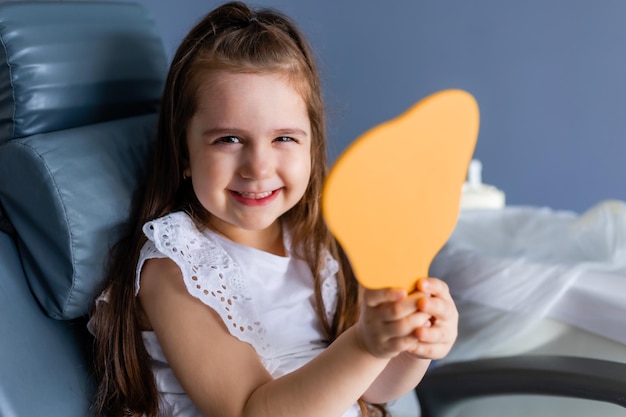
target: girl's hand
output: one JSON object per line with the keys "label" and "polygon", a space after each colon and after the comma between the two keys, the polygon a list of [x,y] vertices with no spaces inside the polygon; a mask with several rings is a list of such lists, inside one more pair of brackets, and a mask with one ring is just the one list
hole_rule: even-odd
{"label": "girl's hand", "polygon": [[[426,305],[430,308],[424,312],[419,311],[419,299],[426,298],[424,294],[417,292],[407,296],[405,290],[388,288],[376,290],[362,289],[363,293],[360,318],[356,325],[356,332],[358,341],[364,349],[377,358],[392,358],[404,351],[414,352],[418,347],[419,340],[417,334],[418,330],[424,326],[429,326],[431,322],[432,311],[431,304]],[[437,335],[431,335],[434,339]]]}
{"label": "girl's hand", "polygon": [[430,317],[429,323],[416,329],[414,333],[419,342],[407,351],[421,358],[432,359],[440,359],[447,355],[452,347],[457,337],[458,327],[458,313],[446,283],[436,278],[421,278],[416,285],[418,294],[422,295],[417,301],[417,310]]}

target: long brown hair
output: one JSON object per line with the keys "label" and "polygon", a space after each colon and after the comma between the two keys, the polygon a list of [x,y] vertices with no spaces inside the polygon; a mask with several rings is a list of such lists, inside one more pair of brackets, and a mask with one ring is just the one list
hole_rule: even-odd
{"label": "long brown hair", "polygon": [[[197,97],[201,79],[210,71],[255,72],[279,72],[285,74],[302,95],[306,103],[312,131],[311,174],[305,195],[282,219],[291,232],[293,247],[300,250],[296,254],[308,262],[315,278],[315,290],[317,313],[331,342],[358,320],[358,286],[345,255],[325,225],[320,208],[322,185],[327,172],[327,156],[324,109],[319,76],[311,49],[298,29],[288,18],[271,9],[252,10],[242,2],[226,3],[211,12],[193,27],[177,49],[168,73],[159,114],[157,136],[145,185],[137,192],[129,224],[130,231],[113,249],[104,289],[108,295],[108,301],[99,303],[92,313],[92,320],[95,337],[95,364],[97,391],[94,407],[97,415],[157,417],[158,413],[158,394],[148,355],[141,335],[140,308],[135,293],[135,272],[140,250],[146,240],[140,229],[144,223],[177,210],[183,210],[201,223],[208,224],[208,213],[195,197],[189,181],[182,177],[188,165],[186,138],[187,125],[196,110]],[[337,309],[333,321],[328,322],[322,300],[320,275],[327,251],[339,262]],[[369,408],[360,400],[363,415],[370,415]]]}

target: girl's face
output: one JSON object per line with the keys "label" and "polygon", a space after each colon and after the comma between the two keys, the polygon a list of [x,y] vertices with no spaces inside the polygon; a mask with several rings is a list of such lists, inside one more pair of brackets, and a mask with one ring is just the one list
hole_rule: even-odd
{"label": "girl's face", "polygon": [[220,72],[210,74],[202,80],[199,92],[197,111],[190,121],[187,132],[187,142],[189,153],[189,166],[184,173],[191,177],[195,194],[202,205],[209,211],[212,228],[234,241],[245,244],[262,241],[264,237],[275,236],[280,227],[278,219],[301,199],[307,187],[311,170],[311,128],[306,106],[302,97],[282,74],[272,73],[261,74]]}

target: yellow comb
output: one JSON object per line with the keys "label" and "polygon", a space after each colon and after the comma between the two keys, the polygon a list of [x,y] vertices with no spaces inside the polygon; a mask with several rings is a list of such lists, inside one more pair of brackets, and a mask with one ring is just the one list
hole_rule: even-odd
{"label": "yellow comb", "polygon": [[328,226],[346,252],[359,282],[365,287],[373,289],[391,287],[413,291],[418,278],[427,276],[431,261],[450,236],[458,218],[462,188],[477,139],[479,124],[479,113],[476,101],[469,93],[461,90],[445,90],[426,97],[397,118],[374,127],[352,143],[338,159],[327,178],[322,195],[322,210]]}

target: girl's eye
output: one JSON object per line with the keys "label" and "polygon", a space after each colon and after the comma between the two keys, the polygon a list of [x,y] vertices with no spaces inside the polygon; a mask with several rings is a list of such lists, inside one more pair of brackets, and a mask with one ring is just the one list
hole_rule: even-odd
{"label": "girl's eye", "polygon": [[221,137],[217,139],[214,143],[219,144],[236,144],[241,142],[239,138],[235,136],[224,136],[226,137]]}
{"label": "girl's eye", "polygon": [[283,136],[276,138],[275,141],[280,142],[294,142],[295,140],[296,139],[286,136]]}

